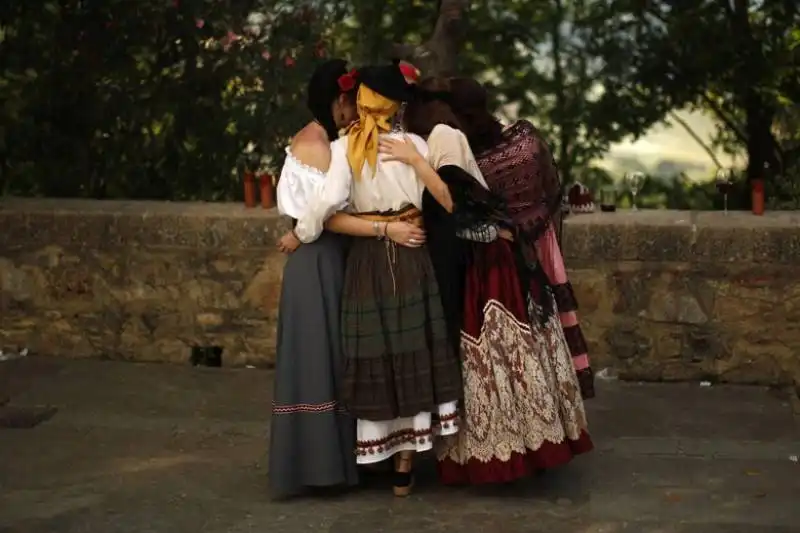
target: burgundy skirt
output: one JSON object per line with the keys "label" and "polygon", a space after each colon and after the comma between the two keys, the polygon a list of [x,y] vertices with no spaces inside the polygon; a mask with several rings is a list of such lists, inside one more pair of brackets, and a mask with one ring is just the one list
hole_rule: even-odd
{"label": "burgundy skirt", "polygon": [[[588,433],[585,412],[571,357],[557,313],[552,313],[544,321],[530,320],[530,316],[538,316],[529,292],[523,290],[512,246],[509,242],[499,239],[491,243],[473,243],[466,274],[464,315],[461,336],[462,369],[464,389],[463,422],[459,433],[442,441],[437,451],[440,479],[447,484],[476,484],[509,482],[529,475],[540,469],[553,468],[567,463],[576,455],[590,451],[593,445]],[[548,298],[553,298],[545,287],[533,287],[546,293]]]}

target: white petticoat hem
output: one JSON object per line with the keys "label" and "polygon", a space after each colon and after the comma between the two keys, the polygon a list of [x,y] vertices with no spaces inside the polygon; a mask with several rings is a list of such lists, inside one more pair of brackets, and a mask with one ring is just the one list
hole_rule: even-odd
{"label": "white petticoat hem", "polygon": [[356,452],[358,464],[372,464],[388,459],[396,453],[402,451],[424,452],[433,448],[433,437],[453,435],[458,432],[458,402],[454,401],[438,405],[438,419],[434,425],[431,412],[423,411],[412,417],[400,418],[384,421],[357,420],[357,433]]}

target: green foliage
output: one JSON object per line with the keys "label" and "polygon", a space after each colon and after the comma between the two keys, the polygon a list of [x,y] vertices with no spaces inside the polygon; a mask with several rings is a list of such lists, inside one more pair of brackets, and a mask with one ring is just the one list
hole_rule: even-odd
{"label": "green foliage", "polygon": [[[352,59],[354,65],[385,60],[396,43],[420,45],[432,35],[441,3],[424,0],[106,0],[100,3],[81,0],[5,0],[0,3],[0,193],[25,195],[224,200],[242,196],[236,169],[245,163],[275,172],[282,161],[286,140],[309,118],[304,105],[304,86],[313,68],[325,54]],[[491,85],[499,114],[531,118],[547,136],[566,182],[580,180],[595,190],[615,178],[595,165],[615,142],[640,136],[676,109],[691,107],[709,112],[720,126],[715,145],[733,153],[747,152],[751,176],[768,173],[767,194],[769,208],[796,208],[800,202],[800,89],[800,29],[797,3],[753,0],[676,2],[667,0],[474,0],[467,2],[466,37],[457,65],[463,75],[477,76]],[[698,184],[680,176],[670,180],[649,179],[641,197],[643,205],[706,208],[722,208],[712,184]],[[743,183],[731,204],[747,207],[748,191]]]}
{"label": "green foliage", "polygon": [[[714,144],[732,153],[745,151],[748,157],[748,177],[752,179],[766,176],[773,181],[791,181],[796,174],[800,156],[796,137],[776,131],[776,125],[794,119],[794,131],[797,131],[796,111],[800,105],[799,55],[796,42],[800,24],[800,8],[796,2],[776,2],[755,0],[674,2],[666,0],[612,0],[608,2],[595,2],[591,17],[605,23],[591,34],[591,54],[618,58],[604,78],[607,84],[616,87],[632,87],[667,109],[689,106],[708,111],[717,119],[718,133]],[[779,195],[790,193],[792,187],[774,186],[772,191]]]}
{"label": "green foliage", "polygon": [[304,106],[304,87],[311,70],[325,51],[325,33],[335,12],[289,1],[245,0],[234,1],[200,0],[108,0],[104,2],[31,2],[27,0],[6,0],[1,9],[3,69],[0,73],[0,119],[1,191],[6,194],[174,199],[228,199],[241,194],[237,178],[232,174],[243,151],[251,142],[267,162],[278,162],[286,140],[308,118]]}

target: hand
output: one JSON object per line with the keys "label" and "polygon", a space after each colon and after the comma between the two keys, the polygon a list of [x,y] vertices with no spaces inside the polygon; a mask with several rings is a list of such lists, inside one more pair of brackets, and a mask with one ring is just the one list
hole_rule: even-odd
{"label": "hand", "polygon": [[293,231],[289,231],[281,237],[278,241],[277,246],[280,252],[284,253],[289,254],[295,251],[302,243],[296,236]]}
{"label": "hand", "polygon": [[390,239],[394,242],[400,245],[412,248],[417,248],[425,244],[426,238],[426,233],[423,229],[407,222],[390,222],[386,229],[386,237]]}
{"label": "hand", "polygon": [[502,228],[504,229],[498,229],[498,234],[500,238],[513,242],[515,240],[513,234],[510,230]]}
{"label": "hand", "polygon": [[398,161],[407,164],[412,165],[424,159],[417,149],[412,140],[406,135],[401,139],[386,137],[379,138],[379,153],[383,154],[382,161]]}

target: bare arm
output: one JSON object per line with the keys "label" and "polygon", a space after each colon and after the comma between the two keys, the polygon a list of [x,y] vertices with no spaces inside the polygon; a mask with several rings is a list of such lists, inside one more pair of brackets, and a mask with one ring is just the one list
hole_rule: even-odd
{"label": "bare arm", "polygon": [[377,223],[356,217],[347,213],[339,212],[330,217],[324,225],[327,230],[337,233],[360,237],[387,237],[398,244],[409,247],[418,247],[424,244],[426,240],[426,234],[424,229],[407,222],[398,221],[386,223]]}
{"label": "bare arm", "polygon": [[376,237],[382,235],[383,226],[376,228],[371,221],[365,220],[343,212],[338,212],[330,217],[325,223],[325,228],[330,231],[337,233],[361,237]]}
{"label": "bare arm", "polygon": [[384,137],[379,140],[379,148],[386,161],[400,161],[411,166],[426,188],[437,202],[450,214],[453,210],[453,201],[448,187],[424,156],[419,152],[411,139],[407,135],[403,140]]}
{"label": "bare arm", "polygon": [[417,151],[416,155],[409,160],[409,164],[413,167],[418,176],[433,197],[448,213],[452,213],[454,208],[452,196],[448,187],[429,163]]}

